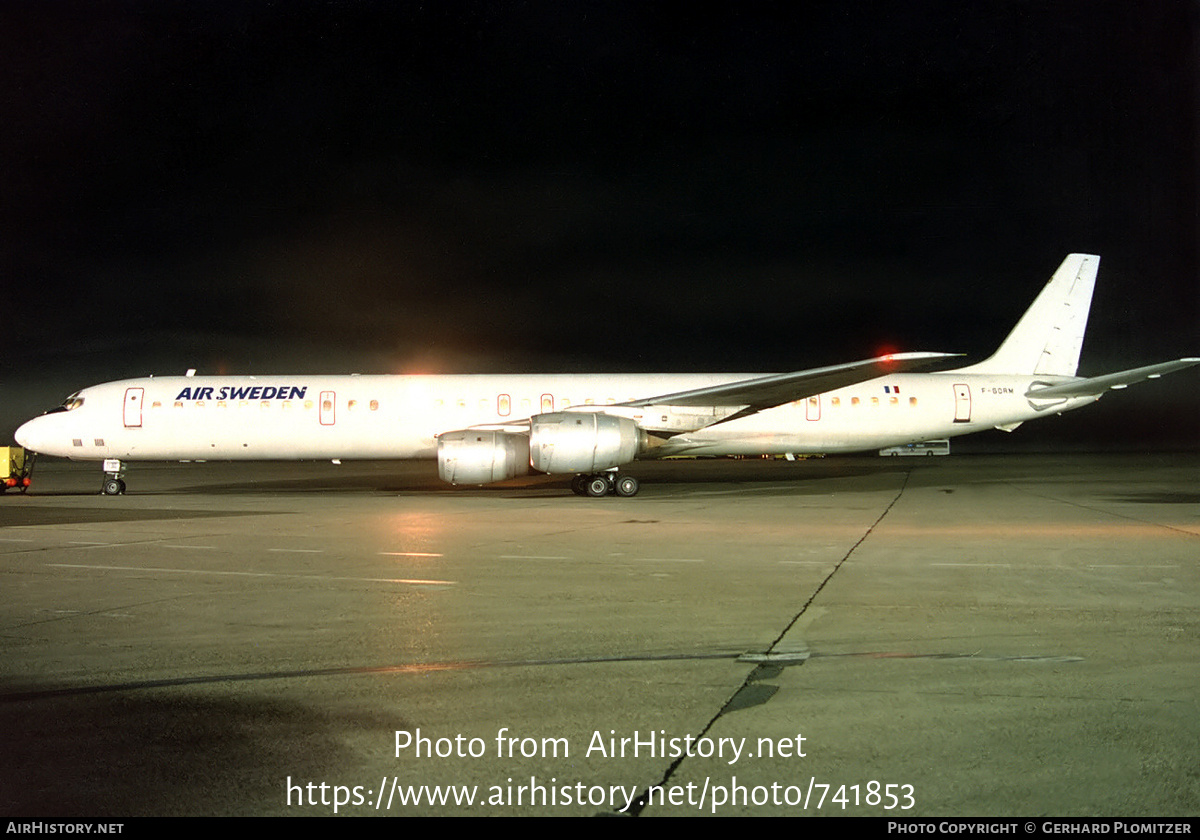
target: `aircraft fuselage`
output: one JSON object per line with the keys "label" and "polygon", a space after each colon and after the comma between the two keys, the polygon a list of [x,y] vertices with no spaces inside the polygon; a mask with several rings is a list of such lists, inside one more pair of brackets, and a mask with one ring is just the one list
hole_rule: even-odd
{"label": "aircraft fuselage", "polygon": [[718,422],[720,409],[666,405],[630,407],[619,405],[649,393],[666,393],[755,378],[762,374],[620,375],[304,376],[258,377],[154,377],[113,382],[86,388],[73,397],[78,407],[37,417],[18,433],[23,445],[39,452],[78,460],[401,459],[433,458],[441,432],[480,426],[515,427],[536,414],[597,411],[627,417],[664,440],[642,457],[679,454],[728,455],[853,452],[965,434],[1016,423],[1090,404],[1098,397],[1035,401],[1024,396],[1032,385],[1062,382],[1066,377],[980,375],[953,372],[886,376],[792,402],[726,422]]}

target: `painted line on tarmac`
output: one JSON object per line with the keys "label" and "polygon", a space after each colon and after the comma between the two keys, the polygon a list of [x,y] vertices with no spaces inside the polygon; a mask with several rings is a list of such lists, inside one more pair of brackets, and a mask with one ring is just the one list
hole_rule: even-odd
{"label": "painted line on tarmac", "polygon": [[1179,568],[1179,564],[1149,564],[1131,563],[1129,564],[1089,564],[1086,568],[1093,569],[1121,569],[1125,568],[1142,569],[1175,569]]}
{"label": "painted line on tarmac", "polygon": [[626,562],[666,563],[702,563],[707,562],[703,559],[697,558],[627,558]]}
{"label": "painted line on tarmac", "polygon": [[150,567],[105,566],[76,564],[45,564],[49,567],[109,571],[124,571],[248,577],[268,577],[306,580],[347,581],[381,583],[393,583],[410,585],[449,586],[455,585],[457,581],[430,579],[411,579],[375,578],[340,576],[287,574],[281,573],[185,569]]}

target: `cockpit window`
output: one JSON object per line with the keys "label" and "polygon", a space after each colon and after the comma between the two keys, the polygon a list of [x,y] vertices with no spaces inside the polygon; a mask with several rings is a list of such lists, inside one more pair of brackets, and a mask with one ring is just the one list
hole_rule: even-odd
{"label": "cockpit window", "polygon": [[77,393],[75,393],[65,399],[62,408],[67,411],[71,411],[80,407],[83,405],[84,399]]}

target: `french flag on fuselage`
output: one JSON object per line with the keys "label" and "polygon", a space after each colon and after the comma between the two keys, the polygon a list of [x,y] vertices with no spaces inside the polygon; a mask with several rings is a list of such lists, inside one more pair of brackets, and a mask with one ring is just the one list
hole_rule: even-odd
{"label": "french flag on fuselage", "polygon": [[885,393],[897,394],[901,392],[900,391],[899,386],[891,386],[885,385],[884,387]]}

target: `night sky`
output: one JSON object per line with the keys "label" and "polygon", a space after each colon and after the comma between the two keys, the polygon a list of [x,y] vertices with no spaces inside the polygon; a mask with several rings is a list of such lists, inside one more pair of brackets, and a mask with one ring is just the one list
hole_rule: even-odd
{"label": "night sky", "polygon": [[[1200,130],[1200,7],[1188,2],[973,3],[291,2],[11,2],[0,8],[0,260],[8,327],[0,369],[0,433],[95,381],[197,368],[203,373],[792,370],[857,359],[888,349],[963,352],[979,360],[995,347],[1069,251],[1103,256],[1081,375],[1200,354]],[[1025,441],[1129,441],[1200,447],[1200,377],[1193,370],[1130,389],[1076,415],[1032,426]]]}

